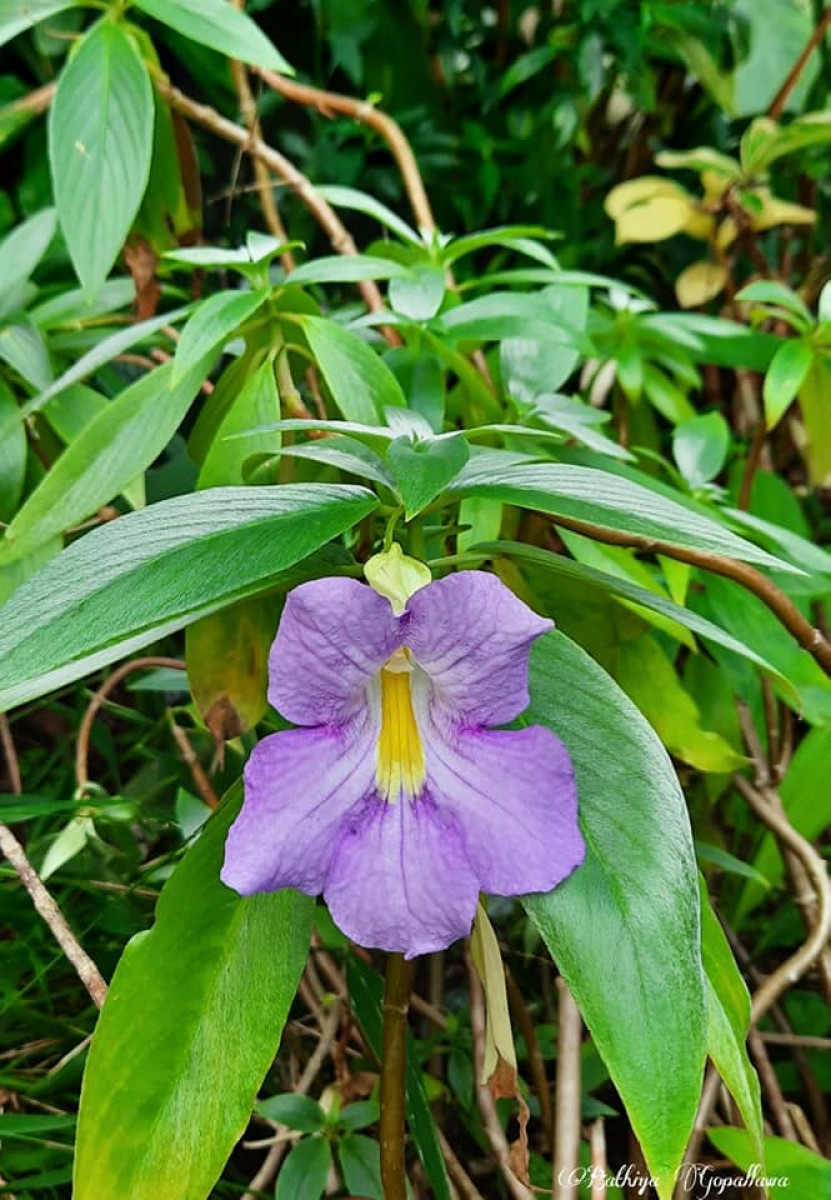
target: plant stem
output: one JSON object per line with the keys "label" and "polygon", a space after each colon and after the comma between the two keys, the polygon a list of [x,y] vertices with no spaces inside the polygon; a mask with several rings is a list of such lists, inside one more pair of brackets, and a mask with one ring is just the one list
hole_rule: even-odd
{"label": "plant stem", "polygon": [[406,1200],[405,1141],[405,1094],[407,1043],[407,1017],[416,961],[406,961],[401,954],[392,953],[388,956],[383,1010],[383,1044],[380,1089],[380,1142],[381,1172],[385,1200]]}

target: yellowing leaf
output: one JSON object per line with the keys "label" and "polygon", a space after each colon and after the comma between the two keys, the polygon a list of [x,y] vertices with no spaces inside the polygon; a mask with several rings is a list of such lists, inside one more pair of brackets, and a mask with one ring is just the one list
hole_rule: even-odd
{"label": "yellowing leaf", "polygon": [[751,194],[761,202],[761,210],[757,213],[753,213],[750,218],[751,228],[756,231],[763,231],[783,224],[808,225],[815,223],[818,214],[809,208],[782,200],[772,195],[766,188],[754,189]]}
{"label": "yellowing leaf", "polygon": [[684,233],[699,240],[709,241],[712,236],[715,226],[714,217],[699,207],[691,207],[690,215],[683,229]]}
{"label": "yellowing leaf", "polygon": [[831,486],[831,367],[826,360],[815,358],[799,391],[799,399],[806,435],[806,443],[804,448],[808,463],[810,480],[813,485],[823,487]]}
{"label": "yellowing leaf", "polygon": [[628,208],[616,221],[616,244],[658,242],[685,230],[686,225],[696,213],[690,198],[669,196],[657,196]]}
{"label": "yellowing leaf", "polygon": [[722,265],[705,260],[701,260],[691,264],[681,273],[676,281],[675,290],[680,305],[684,308],[697,307],[706,303],[721,292],[727,279],[727,271]]}
{"label": "yellowing leaf", "polygon": [[517,1063],[511,1026],[503,961],[496,936],[483,905],[480,900],[477,910],[471,937],[471,955],[485,993],[486,1011],[486,1033],[482,1083],[488,1084],[498,1072],[500,1059],[511,1068],[515,1075]]}
{"label": "yellowing leaf", "polygon": [[655,176],[645,176],[626,181],[616,186],[608,193],[604,205],[605,211],[610,218],[616,221],[630,208],[634,205],[660,198],[688,199],[687,193],[675,182],[667,178]]}
{"label": "yellowing leaf", "polygon": [[738,234],[738,226],[735,220],[732,216],[728,216],[720,223],[715,241],[716,245],[719,249],[725,249],[734,242]]}

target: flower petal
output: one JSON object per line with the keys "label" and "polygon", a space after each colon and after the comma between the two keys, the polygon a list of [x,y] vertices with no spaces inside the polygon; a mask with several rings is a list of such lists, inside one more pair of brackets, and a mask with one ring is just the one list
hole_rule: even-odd
{"label": "flower petal", "polygon": [[329,577],[303,584],[289,592],[269,659],[269,701],[289,722],[310,726],[341,722],[363,704],[363,688],[402,642],[399,619],[394,616],[389,601],[355,579]]}
{"label": "flower petal", "polygon": [[463,721],[479,724],[499,724],[511,720],[528,706],[528,654],[533,640],[554,626],[552,622],[537,615],[512,593],[497,577],[480,571],[464,571],[431,583],[410,598],[402,623],[406,627],[405,640],[416,660],[432,679],[436,698]]}
{"label": "flower petal", "polygon": [[466,852],[482,891],[507,896],[550,891],[583,862],[585,848],[577,818],[577,795],[571,760],[565,747],[552,731],[539,725],[516,731],[498,731],[466,727],[449,722],[425,697],[426,687],[420,687],[414,701],[425,750],[427,786],[442,814],[453,813],[462,831]]}
{"label": "flower petal", "polygon": [[322,892],[333,856],[336,852],[344,819],[373,787],[375,766],[374,746],[377,739],[377,719],[368,709],[346,725],[284,731],[262,739],[253,750],[244,772],[244,804],[228,833],[221,880],[242,895],[293,887],[311,896]]}
{"label": "flower petal", "polygon": [[418,799],[387,803],[371,797],[357,822],[351,820],[338,848],[324,893],[334,921],[349,938],[364,946],[404,953],[408,958],[443,949],[470,933],[478,897],[478,884],[468,861],[459,827],[450,812],[440,813],[427,794]]}

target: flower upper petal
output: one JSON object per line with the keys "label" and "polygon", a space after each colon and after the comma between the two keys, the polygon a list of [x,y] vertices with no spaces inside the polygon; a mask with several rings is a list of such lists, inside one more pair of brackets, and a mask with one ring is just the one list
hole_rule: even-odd
{"label": "flower upper petal", "polygon": [[426,756],[427,787],[442,813],[452,811],[461,829],[467,854],[482,891],[506,896],[551,890],[583,862],[585,847],[578,823],[576,786],[569,752],[552,731],[539,725],[511,732],[467,727],[448,721],[442,709],[430,704],[421,688],[415,702]]}
{"label": "flower upper petal", "polygon": [[405,640],[417,662],[431,678],[436,699],[465,722],[485,725],[502,723],[513,719],[528,706],[528,654],[533,640],[554,626],[552,622],[540,617],[517,598],[497,577],[478,571],[464,571],[435,581],[411,597],[404,618]]}
{"label": "flower upper petal", "polygon": [[302,584],[289,593],[269,659],[269,701],[285,718],[298,725],[322,725],[341,722],[364,703],[363,689],[402,642],[400,624],[387,600],[359,581],[347,578],[326,578]]}
{"label": "flower upper petal", "polygon": [[360,945],[404,953],[408,958],[442,949],[470,933],[478,897],[478,884],[470,865],[460,829],[451,812],[440,812],[427,794],[413,802],[405,800],[391,804],[369,797],[358,819],[352,813],[334,859],[324,893],[334,921],[347,936]]}
{"label": "flower upper petal", "polygon": [[344,726],[282,731],[262,739],[253,750],[244,772],[244,805],[227,834],[224,865],[221,874],[222,881],[242,895],[292,886],[312,896],[323,891],[331,861],[336,852],[342,824],[350,810],[360,803],[374,783],[374,748],[377,737],[377,719],[368,708]]}

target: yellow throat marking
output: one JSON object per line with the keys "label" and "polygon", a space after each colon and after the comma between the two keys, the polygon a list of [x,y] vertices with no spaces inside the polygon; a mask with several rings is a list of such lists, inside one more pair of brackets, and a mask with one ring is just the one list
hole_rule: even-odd
{"label": "yellow throat marking", "polygon": [[426,775],[424,752],[412,704],[411,689],[412,668],[406,650],[402,649],[395,653],[381,671],[381,716],[376,775],[376,785],[381,798],[394,803],[404,794],[411,798],[420,794]]}

